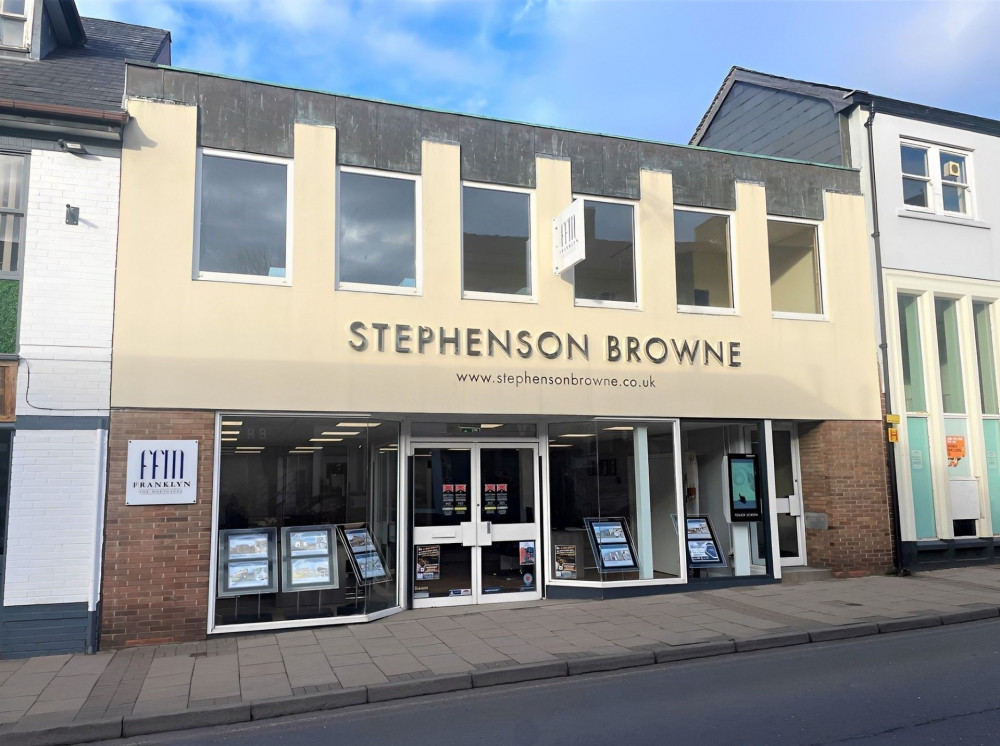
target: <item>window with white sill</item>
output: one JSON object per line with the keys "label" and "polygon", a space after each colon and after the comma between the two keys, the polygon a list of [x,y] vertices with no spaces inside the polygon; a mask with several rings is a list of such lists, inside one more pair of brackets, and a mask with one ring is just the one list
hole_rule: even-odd
{"label": "window with white sill", "polygon": [[30,36],[29,31],[30,26],[29,22],[30,4],[27,0],[0,0],[0,47],[23,49],[27,47]]}
{"label": "window with white sill", "polygon": [[969,173],[971,157],[967,152],[935,145],[910,142],[901,142],[900,149],[903,195],[903,201],[907,207],[939,214],[972,217],[973,213]]}

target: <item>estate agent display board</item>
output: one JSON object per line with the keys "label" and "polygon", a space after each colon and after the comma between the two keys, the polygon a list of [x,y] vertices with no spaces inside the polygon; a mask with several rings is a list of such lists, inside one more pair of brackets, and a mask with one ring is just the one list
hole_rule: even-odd
{"label": "estate agent display board", "polygon": [[218,597],[224,597],[256,594],[275,593],[278,589],[277,556],[277,530],[273,528],[255,528],[251,529],[236,529],[219,531]]}
{"label": "estate agent display board", "polygon": [[709,515],[695,515],[685,517],[687,561],[689,568],[720,567],[727,567],[727,560],[719,550],[719,542]]}
{"label": "estate agent display board", "polygon": [[339,586],[338,555],[336,548],[336,525],[325,525],[302,527],[286,527],[282,529],[282,590],[286,592],[302,590],[315,590],[334,589]]}
{"label": "estate agent display board", "polygon": [[616,517],[612,518],[585,518],[584,520],[597,564],[597,568],[600,573],[632,572],[638,570],[634,545],[624,518]]}
{"label": "estate agent display board", "polygon": [[386,563],[378,547],[373,540],[367,523],[353,523],[341,525],[337,527],[344,545],[347,549],[347,555],[353,569],[358,585],[370,585],[376,583],[388,581],[390,576],[386,568]]}

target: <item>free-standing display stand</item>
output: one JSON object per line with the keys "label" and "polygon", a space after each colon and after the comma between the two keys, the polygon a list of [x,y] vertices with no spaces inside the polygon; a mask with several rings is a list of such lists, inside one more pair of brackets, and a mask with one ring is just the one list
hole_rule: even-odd
{"label": "free-standing display stand", "polygon": [[602,574],[639,571],[635,549],[625,519],[620,516],[610,518],[588,518],[584,519],[593,552],[597,562],[597,569]]}
{"label": "free-standing display stand", "polygon": [[695,569],[713,567],[728,567],[727,559],[719,549],[719,542],[710,518],[706,515],[685,516],[685,539],[688,568]]}
{"label": "free-standing display stand", "polygon": [[356,586],[360,587],[388,581],[391,577],[380,549],[373,540],[370,529],[367,523],[352,523],[338,526],[337,528],[346,551]]}

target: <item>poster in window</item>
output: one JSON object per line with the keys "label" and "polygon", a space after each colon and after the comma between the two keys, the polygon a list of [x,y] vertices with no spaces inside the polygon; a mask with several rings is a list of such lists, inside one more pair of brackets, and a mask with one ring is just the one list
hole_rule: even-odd
{"label": "poster in window", "polygon": [[428,581],[440,579],[440,545],[428,545],[424,546],[416,546],[416,567],[415,572],[417,581]]}
{"label": "poster in window", "polygon": [[635,549],[624,518],[585,518],[584,522],[588,529],[588,534],[597,563],[597,568],[600,573],[629,572],[639,571]]}
{"label": "poster in window", "polygon": [[729,455],[729,478],[731,517],[732,522],[752,522],[761,520],[761,507],[759,497],[759,482],[756,456],[751,454]]}
{"label": "poster in window", "polygon": [[507,514],[508,506],[508,487],[507,483],[498,483],[495,485],[496,489],[496,514],[499,516],[504,516]]}
{"label": "poster in window", "polygon": [[519,555],[520,565],[535,565],[535,541],[521,541],[519,544]]}
{"label": "poster in window", "polygon": [[441,502],[443,515],[450,516],[454,514],[454,484],[442,484],[442,500]]}
{"label": "poster in window", "polygon": [[494,483],[484,484],[483,493],[483,512],[489,514],[495,514],[497,507],[497,498],[496,491],[497,485]]}
{"label": "poster in window", "polygon": [[686,547],[688,564],[689,568],[720,567],[728,567],[727,560],[720,550],[720,545],[712,523],[710,517],[706,515],[685,516],[686,534]]}
{"label": "poster in window", "polygon": [[281,535],[282,579],[282,590],[286,592],[333,589],[339,587],[339,565],[336,544],[336,526],[332,524],[309,526],[283,527]]}
{"label": "poster in window", "polygon": [[554,545],[555,565],[555,579],[577,579],[577,549],[575,545]]}
{"label": "poster in window", "polygon": [[454,514],[463,516],[468,514],[468,495],[467,484],[454,484]]}
{"label": "poster in window", "polygon": [[225,597],[278,592],[277,532],[275,528],[227,529],[219,532],[217,579],[217,597]]}

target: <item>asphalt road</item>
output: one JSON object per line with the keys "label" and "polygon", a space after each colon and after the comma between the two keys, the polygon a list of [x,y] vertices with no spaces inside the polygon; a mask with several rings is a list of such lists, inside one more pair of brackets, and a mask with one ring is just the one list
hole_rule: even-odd
{"label": "asphalt road", "polygon": [[395,744],[441,746],[472,744],[713,744],[853,744],[1000,744],[1000,619],[984,622],[658,666],[526,684],[472,690],[269,721],[108,742],[118,744],[224,744],[288,746]]}

